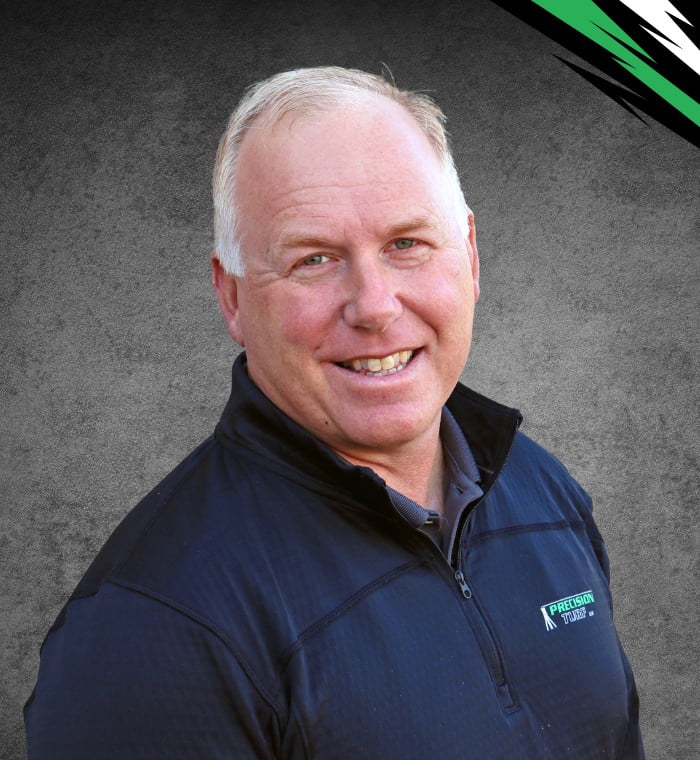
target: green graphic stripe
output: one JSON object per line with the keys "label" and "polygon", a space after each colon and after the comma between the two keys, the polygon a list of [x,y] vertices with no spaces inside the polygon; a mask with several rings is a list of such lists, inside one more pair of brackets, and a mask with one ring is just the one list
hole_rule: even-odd
{"label": "green graphic stripe", "polygon": [[[695,124],[700,127],[700,104],[656,71],[646,60],[653,62],[652,57],[591,0],[534,0],[532,1],[614,55],[618,63]],[[637,55],[626,46],[633,48]]]}

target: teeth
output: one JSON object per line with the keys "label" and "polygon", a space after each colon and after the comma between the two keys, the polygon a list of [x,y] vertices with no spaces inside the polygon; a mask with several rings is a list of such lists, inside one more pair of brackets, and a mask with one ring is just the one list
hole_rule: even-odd
{"label": "teeth", "polygon": [[366,371],[367,373],[381,376],[394,373],[403,370],[406,364],[413,357],[413,351],[402,351],[379,358],[371,358],[355,359],[347,363],[342,364],[347,368],[357,372]]}

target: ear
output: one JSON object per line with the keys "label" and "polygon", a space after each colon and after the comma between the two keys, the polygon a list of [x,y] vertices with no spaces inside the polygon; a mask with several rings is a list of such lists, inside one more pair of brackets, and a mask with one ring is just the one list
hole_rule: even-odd
{"label": "ear", "polygon": [[212,251],[211,257],[212,275],[212,283],[217,293],[219,305],[229,332],[236,343],[243,347],[245,346],[238,302],[238,283],[236,277],[226,273],[215,251]]}
{"label": "ear", "polygon": [[480,292],[479,277],[480,270],[478,252],[476,240],[476,228],[474,214],[470,211],[468,217],[469,231],[467,241],[466,240],[469,253],[471,265],[472,277],[474,285],[474,302],[478,301]]}

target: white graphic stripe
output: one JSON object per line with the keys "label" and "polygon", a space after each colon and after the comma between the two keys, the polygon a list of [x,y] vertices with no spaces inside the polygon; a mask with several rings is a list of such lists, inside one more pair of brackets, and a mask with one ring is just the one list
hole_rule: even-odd
{"label": "white graphic stripe", "polygon": [[[696,73],[700,74],[700,51],[671,16],[674,16],[687,24],[691,23],[667,0],[620,0],[624,4],[651,25],[652,29],[642,25],[642,28]],[[652,30],[656,29],[660,34]]]}

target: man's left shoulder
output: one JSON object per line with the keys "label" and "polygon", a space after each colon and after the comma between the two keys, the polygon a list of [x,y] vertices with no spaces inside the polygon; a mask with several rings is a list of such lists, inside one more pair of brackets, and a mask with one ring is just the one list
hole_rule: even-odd
{"label": "man's left shoulder", "polygon": [[[552,519],[568,519],[577,521],[590,515],[592,508],[591,498],[558,457],[521,431],[518,431],[500,477],[500,487],[509,491],[513,490],[520,495],[517,501],[526,507],[530,519],[536,511]],[[493,497],[498,497],[499,487],[497,482]]]}
{"label": "man's left shoulder", "polygon": [[515,436],[510,458],[521,464],[526,464],[529,471],[539,476],[548,478],[574,488],[584,494],[583,489],[560,458],[521,430],[518,431]]}

